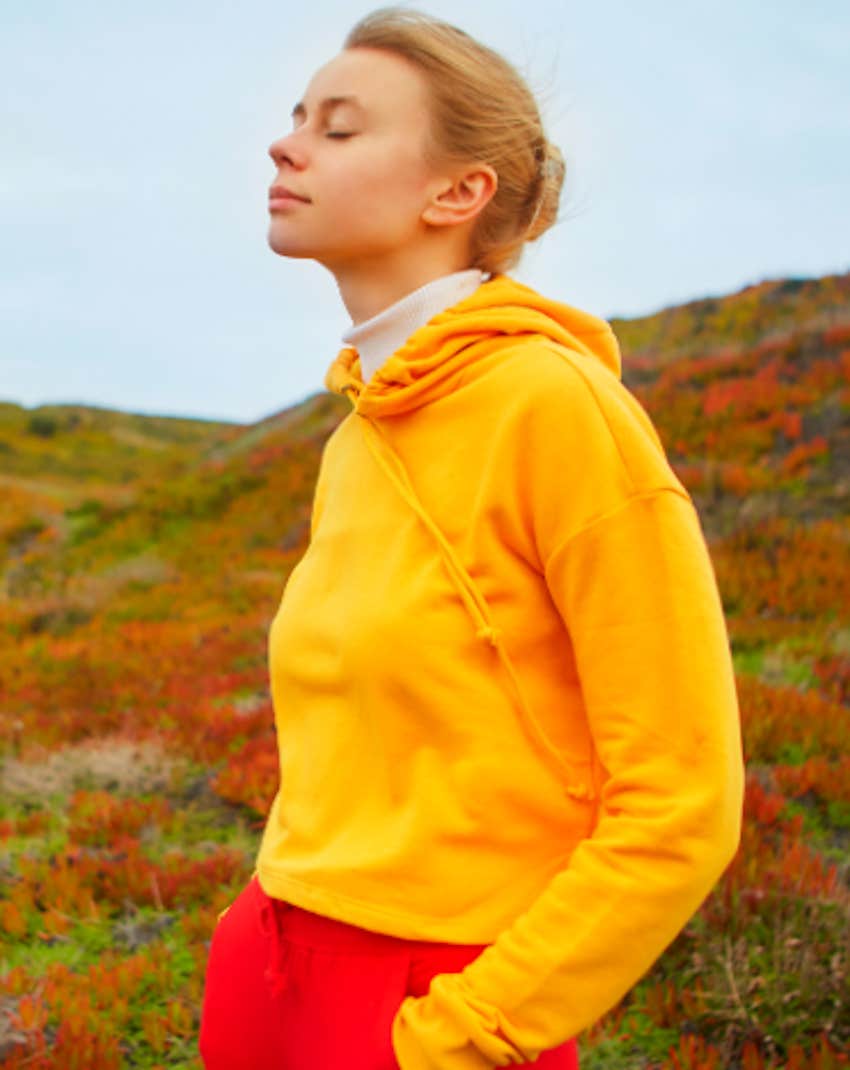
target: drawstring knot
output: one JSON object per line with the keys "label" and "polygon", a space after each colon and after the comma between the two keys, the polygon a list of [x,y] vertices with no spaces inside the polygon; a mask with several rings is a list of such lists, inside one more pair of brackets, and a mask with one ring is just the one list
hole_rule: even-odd
{"label": "drawstring knot", "polygon": [[489,624],[485,624],[478,628],[476,633],[478,637],[487,641],[494,647],[498,646],[498,641],[501,636],[501,630]]}

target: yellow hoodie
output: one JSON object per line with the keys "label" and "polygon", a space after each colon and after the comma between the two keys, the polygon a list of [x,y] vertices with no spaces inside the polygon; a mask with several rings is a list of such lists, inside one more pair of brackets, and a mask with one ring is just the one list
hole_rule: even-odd
{"label": "yellow hoodie", "polygon": [[723,612],[698,513],[673,471],[646,411],[622,384],[618,342],[606,321],[541,295],[506,275],[498,275],[420,328],[363,385],[356,350],[344,348],[328,369],[325,384],[354,406],[326,442],[316,486],[309,548],[290,574],[269,635],[270,675],[279,745],[280,781],[257,856],[257,876],[267,894],[350,924],[404,938],[492,945],[460,972],[436,975],[426,996],[405,998],[393,1021],[392,1039],[401,1070],[478,1070],[530,1061],[591,1025],[644,974],[703,902],[739,845],[744,775],[737,697]]}

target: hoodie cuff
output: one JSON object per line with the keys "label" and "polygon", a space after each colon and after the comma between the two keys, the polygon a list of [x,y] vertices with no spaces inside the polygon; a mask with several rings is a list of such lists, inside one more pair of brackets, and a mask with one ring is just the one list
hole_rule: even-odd
{"label": "hoodie cuff", "polygon": [[507,1037],[508,1025],[499,1009],[475,996],[462,974],[437,974],[431,982],[427,996],[404,998],[392,1023],[392,1045],[401,1070],[491,1070],[495,1067],[531,1062]]}

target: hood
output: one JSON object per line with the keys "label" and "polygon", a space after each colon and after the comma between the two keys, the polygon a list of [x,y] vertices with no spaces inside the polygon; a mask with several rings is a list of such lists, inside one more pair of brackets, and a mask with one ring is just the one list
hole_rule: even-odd
{"label": "hood", "polygon": [[458,374],[490,349],[476,346],[475,342],[507,336],[541,336],[597,359],[621,378],[621,360],[618,342],[608,322],[585,311],[545,297],[507,275],[499,273],[480,285],[473,294],[433,317],[421,327],[364,383],[357,351],[350,346],[341,350],[328,369],[324,381],[328,390],[349,397],[355,411],[364,416],[388,416],[414,409],[449,392]]}

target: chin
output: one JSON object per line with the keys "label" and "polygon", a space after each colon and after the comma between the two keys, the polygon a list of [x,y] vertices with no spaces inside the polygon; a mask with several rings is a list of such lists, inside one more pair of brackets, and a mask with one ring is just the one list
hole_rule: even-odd
{"label": "chin", "polygon": [[279,234],[276,234],[273,227],[270,227],[268,235],[268,244],[272,251],[281,256],[298,259],[304,259],[311,258],[315,255],[313,251]]}

